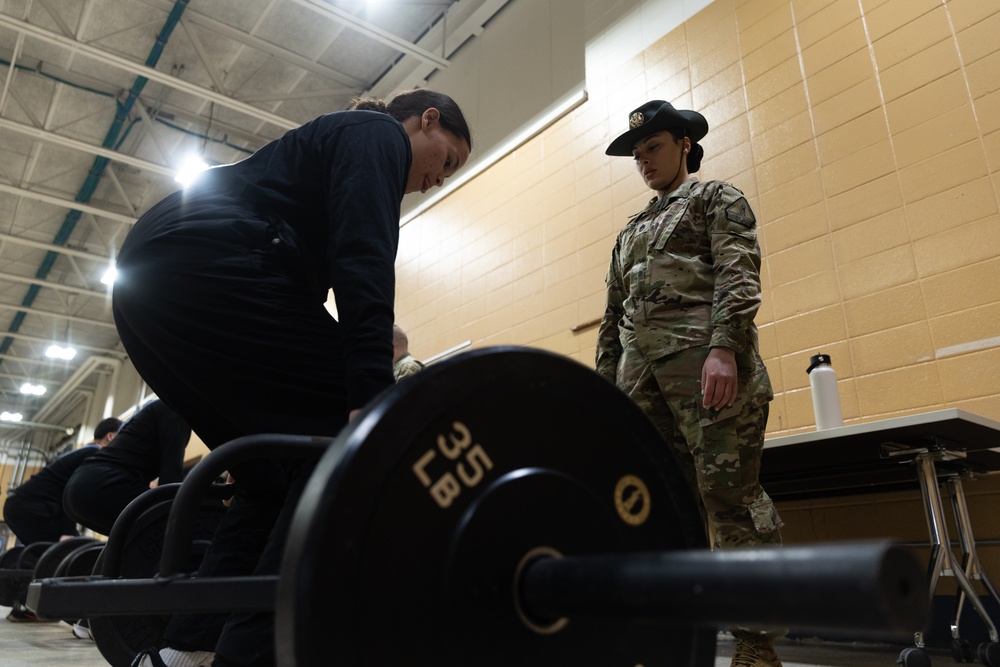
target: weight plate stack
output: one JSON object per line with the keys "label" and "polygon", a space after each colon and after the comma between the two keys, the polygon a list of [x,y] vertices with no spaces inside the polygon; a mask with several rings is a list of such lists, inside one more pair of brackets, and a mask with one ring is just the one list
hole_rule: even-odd
{"label": "weight plate stack", "polygon": [[[145,579],[154,577],[158,571],[171,500],[166,500],[152,505],[138,516],[129,530],[122,546],[120,570],[112,572],[105,565],[105,556],[111,544],[97,558],[93,571],[108,578]],[[102,656],[114,667],[128,667],[140,649],[161,646],[163,636],[171,615],[154,615],[108,616],[90,618],[91,634]],[[191,571],[195,571],[225,511],[220,501],[205,502],[198,514],[193,534]]]}
{"label": "weight plate stack", "polygon": [[349,426],[320,463],[296,509],[278,589],[277,629],[278,664],[299,667],[382,665],[490,667],[566,664],[692,667],[714,664],[716,629],[657,625],[615,618],[536,619],[518,603],[518,574],[536,557],[664,551],[707,547],[704,528],[693,494],[654,427],[625,395],[586,367],[555,354],[521,348],[493,348],[474,351],[434,365],[383,393]]}
{"label": "weight plate stack", "polygon": [[26,546],[16,547],[4,554],[3,566],[0,570],[0,605],[7,606],[13,606],[18,603],[23,604],[26,598],[27,589],[34,576],[35,567],[44,552],[52,546],[54,542],[38,542]]}
{"label": "weight plate stack", "polygon": [[0,556],[0,569],[15,569],[21,554],[25,548],[23,545],[19,545],[3,552]]}
{"label": "weight plate stack", "polygon": [[67,554],[57,567],[53,575],[57,578],[70,577],[84,577],[92,574],[97,560],[105,545],[102,541],[97,541],[93,543],[85,544]]}
{"label": "weight plate stack", "polygon": [[43,579],[53,577],[64,558],[79,548],[98,542],[95,538],[83,536],[75,536],[52,544],[39,558],[34,569],[34,580]]}

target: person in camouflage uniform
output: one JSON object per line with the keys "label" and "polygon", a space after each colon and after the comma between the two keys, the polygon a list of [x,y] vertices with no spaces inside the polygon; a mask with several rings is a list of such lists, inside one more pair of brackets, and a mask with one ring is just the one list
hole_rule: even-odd
{"label": "person in camouflage uniform", "polygon": [[[607,276],[607,304],[599,332],[596,360],[597,373],[614,383],[640,406],[671,446],[714,531],[715,549],[781,544],[780,518],[758,479],[769,403],[773,396],[768,374],[758,351],[758,334],[753,320],[760,304],[760,252],[756,237],[756,218],[743,193],[731,184],[718,181],[701,182],[688,175],[699,170],[704,149],[697,143],[708,133],[708,122],[696,111],[678,111],[668,102],[654,99],[630,113],[630,129],[614,140],[605,152],[612,156],[633,156],[645,184],[657,194],[640,213],[632,217],[618,235]],[[734,629],[737,640],[732,667],[780,667],[772,639],[783,630],[757,631]]]}

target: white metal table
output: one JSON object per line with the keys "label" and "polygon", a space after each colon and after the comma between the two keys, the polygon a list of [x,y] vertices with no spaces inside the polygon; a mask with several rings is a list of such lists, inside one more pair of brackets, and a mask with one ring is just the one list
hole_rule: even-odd
{"label": "white metal table", "polygon": [[[976,474],[1000,470],[1000,423],[957,409],[944,410],[768,439],[762,460],[761,481],[767,492],[777,499],[824,496],[892,490],[917,483],[921,491],[931,545],[927,582],[932,597],[940,576],[954,576],[959,587],[955,616],[951,626],[953,655],[979,659],[987,665],[1000,665],[1000,650],[997,629],[970,582],[978,579],[999,604],[1000,596],[979,561],[962,483]],[[959,620],[966,596],[989,630],[991,644],[979,646],[976,656],[960,636]],[[963,557],[958,563],[951,549],[940,486],[945,486],[954,512]],[[923,629],[915,633],[916,650],[924,650]],[[908,649],[900,656],[903,665],[930,664],[906,658]]]}

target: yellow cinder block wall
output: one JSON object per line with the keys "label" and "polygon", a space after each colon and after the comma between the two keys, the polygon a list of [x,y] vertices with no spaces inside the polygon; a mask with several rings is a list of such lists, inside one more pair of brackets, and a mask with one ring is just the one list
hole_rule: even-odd
{"label": "yellow cinder block wall", "polygon": [[[593,365],[596,329],[570,330],[603,314],[606,265],[618,230],[650,197],[629,159],[604,156],[608,141],[626,128],[628,112],[650,98],[702,111],[711,125],[699,178],[730,180],[746,193],[757,214],[763,255],[763,302],[757,317],[763,352],[776,392],[768,428],[769,436],[813,429],[814,419],[806,369],[810,355],[822,351],[832,355],[847,424],[954,407],[1000,421],[1000,40],[1000,2],[976,0],[718,0],[630,60],[601,72],[587,70],[588,101],[402,229],[397,268],[397,321],[409,331],[414,354],[427,357],[471,338],[474,346],[514,344],[545,348]],[[787,539],[830,537],[833,523],[848,523],[829,503],[820,508],[788,507]]]}
{"label": "yellow cinder block wall", "polygon": [[604,156],[608,141],[626,128],[628,111],[652,97],[702,111],[711,124],[699,178],[731,180],[747,194],[759,218],[764,298],[758,315],[762,352],[776,389],[768,433],[791,433],[815,427],[806,369],[809,357],[820,350],[832,354],[847,423],[956,406],[1000,421],[1000,41],[1000,3],[982,0],[718,0],[634,58],[603,73],[588,72],[588,101],[402,229],[397,268],[397,319],[407,330],[417,356],[428,356],[470,339],[474,345],[515,344],[542,347],[592,365],[597,329],[570,330],[603,314],[605,271],[618,230],[650,197],[629,159]]}

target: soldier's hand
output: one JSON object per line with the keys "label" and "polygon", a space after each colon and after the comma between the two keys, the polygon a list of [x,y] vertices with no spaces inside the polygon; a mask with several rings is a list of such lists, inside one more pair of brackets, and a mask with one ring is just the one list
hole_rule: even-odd
{"label": "soldier's hand", "polygon": [[738,376],[734,350],[723,347],[713,347],[710,352],[703,366],[701,379],[703,396],[703,406],[707,408],[722,409],[731,405],[736,398],[738,387]]}

